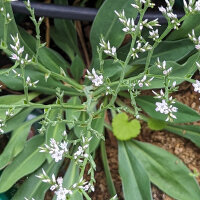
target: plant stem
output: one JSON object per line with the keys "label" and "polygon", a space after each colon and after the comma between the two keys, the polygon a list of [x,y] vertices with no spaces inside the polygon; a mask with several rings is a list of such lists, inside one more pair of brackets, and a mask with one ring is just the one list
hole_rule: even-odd
{"label": "plant stem", "polygon": [[29,104],[28,91],[28,85],[27,84],[25,75],[24,66],[20,65],[20,66],[22,73],[23,84],[24,88],[24,92],[26,100],[26,104]]}
{"label": "plant stem", "polygon": [[106,179],[108,187],[109,192],[111,196],[112,196],[116,195],[116,191],[112,178],[110,171],[108,162],[106,152],[105,145],[105,141],[101,140],[100,149],[101,147],[101,155],[103,164],[106,177]]}
{"label": "plant stem", "polygon": [[67,108],[81,110],[85,110],[85,106],[81,105],[77,105],[63,104],[62,105],[58,104],[54,104],[46,105],[34,103],[29,103],[29,104],[13,105],[6,105],[4,104],[0,105],[0,109],[8,109],[12,107],[17,108],[15,109],[20,108],[25,108],[29,107],[34,108],[41,108],[43,109],[48,108],[46,109],[51,108],[53,109],[60,108],[66,109]]}

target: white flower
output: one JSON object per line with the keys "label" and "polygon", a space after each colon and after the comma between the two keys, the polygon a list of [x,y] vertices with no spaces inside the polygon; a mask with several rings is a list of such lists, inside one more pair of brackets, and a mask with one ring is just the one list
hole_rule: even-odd
{"label": "white flower", "polygon": [[174,3],[174,1],[170,1],[170,2],[167,0],[165,0],[165,1],[167,5],[167,6],[165,9],[163,6],[159,7],[159,11],[162,12],[162,13],[165,17],[170,19],[170,22],[174,25],[174,29],[178,29],[178,27],[180,24],[178,21],[177,15],[173,13],[173,11],[172,7]]}
{"label": "white flower", "polygon": [[104,53],[111,56],[116,56],[116,49],[113,45],[113,47],[110,46],[110,42],[108,40],[107,44],[102,37],[100,40],[100,43],[99,43],[102,48],[104,49]]}
{"label": "white flower", "polygon": [[152,38],[154,41],[159,38],[158,29],[150,31],[149,32],[149,38]]}
{"label": "white flower", "polygon": [[156,111],[169,116],[167,117],[166,121],[170,121],[168,120],[173,121],[171,120],[176,119],[176,117],[173,113],[173,112],[177,112],[178,110],[178,108],[173,106],[172,103],[174,103],[172,99],[171,97],[171,104],[169,104],[166,102],[167,101],[163,99],[162,102],[156,102],[156,109],[155,109]]}
{"label": "white flower", "polygon": [[144,76],[141,80],[137,80],[139,81],[137,82],[139,87],[143,87],[145,84],[147,87],[150,86],[150,82],[155,78],[153,76],[151,79],[147,80],[147,76],[145,74]]}
{"label": "white flower", "polygon": [[156,63],[158,68],[163,70],[163,75],[167,75],[165,76],[169,75],[172,70],[172,67],[171,67],[167,69],[166,68],[166,61],[164,61],[161,63],[158,57],[157,59],[157,63]]}
{"label": "white flower", "polygon": [[200,0],[196,1],[195,5],[195,9],[193,10],[198,11],[200,11]]}
{"label": "white flower", "polygon": [[57,195],[57,200],[66,200],[66,195],[68,194],[68,190],[66,188],[60,187],[59,189],[55,191],[56,197]]}
{"label": "white flower", "polygon": [[32,87],[36,87],[36,85],[39,81],[39,80],[32,82],[31,81],[30,77],[28,75],[26,82],[28,86]]}
{"label": "white flower", "polygon": [[60,161],[61,159],[62,161],[63,155],[63,154],[68,152],[67,143],[65,142],[60,143],[60,144],[56,142],[54,138],[51,138],[50,141],[50,145],[49,147],[46,143],[44,146],[46,147],[38,147],[40,148],[40,152],[49,152],[49,153],[51,156],[55,161],[56,162]]}
{"label": "white flower", "polygon": [[103,76],[101,75],[97,75],[95,70],[93,67],[92,71],[92,75],[87,69],[88,79],[92,81],[93,84],[97,87],[103,84]]}
{"label": "white flower", "polygon": [[196,80],[196,81],[197,82],[192,84],[194,88],[194,91],[200,93],[200,81]]}

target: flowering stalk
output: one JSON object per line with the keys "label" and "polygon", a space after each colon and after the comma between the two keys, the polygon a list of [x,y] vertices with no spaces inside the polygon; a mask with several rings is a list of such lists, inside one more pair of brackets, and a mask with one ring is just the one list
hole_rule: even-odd
{"label": "flowering stalk", "polygon": [[36,20],[34,12],[34,9],[31,8],[30,0],[27,0],[27,2],[25,2],[26,7],[29,12],[31,15],[30,19],[31,19],[35,26],[36,34],[36,53],[35,58],[37,62],[38,58],[38,55],[39,49],[43,47],[46,44],[41,44],[40,37],[40,26],[43,20],[43,17],[40,17],[38,21]]}

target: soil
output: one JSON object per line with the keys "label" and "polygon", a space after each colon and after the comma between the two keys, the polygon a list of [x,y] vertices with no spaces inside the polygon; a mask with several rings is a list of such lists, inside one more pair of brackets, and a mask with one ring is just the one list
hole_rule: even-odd
{"label": "soil", "polygon": [[[196,170],[200,173],[200,149],[193,144],[193,143],[186,139],[166,131],[153,131],[148,128],[145,122],[142,122],[142,130],[138,140],[145,142],[147,142],[160,147],[166,150],[180,158],[192,171]],[[120,178],[118,171],[118,157],[117,142],[114,136],[109,136],[113,133],[107,131],[106,140],[106,149],[111,173],[116,189],[119,199],[122,200],[123,198],[122,190],[122,186]],[[95,189],[95,193],[92,194],[92,200],[102,200],[109,199],[110,197],[107,187],[106,180],[101,160],[100,152],[98,150],[96,161],[97,166],[97,170],[95,176],[96,180]],[[193,86],[189,83],[185,82],[180,85],[179,91],[173,95],[177,100],[191,107],[199,112],[199,108],[200,104],[199,99],[199,95],[193,91]],[[152,195],[154,200],[175,200],[158,189],[156,186],[152,185]],[[195,75],[194,79],[200,79],[200,75]],[[197,180],[200,184],[200,177],[197,177]],[[200,123],[196,121],[195,125],[200,125]],[[144,93],[151,93],[149,90]]]}

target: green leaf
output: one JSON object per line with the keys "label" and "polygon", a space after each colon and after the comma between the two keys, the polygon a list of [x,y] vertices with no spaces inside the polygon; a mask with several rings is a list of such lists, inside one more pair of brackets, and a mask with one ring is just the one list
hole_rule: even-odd
{"label": "green leaf", "polygon": [[49,189],[50,185],[47,183],[42,182],[42,180],[35,176],[41,174],[42,174],[42,168],[44,169],[48,176],[52,177],[51,176],[53,173],[56,177],[62,162],[55,163],[55,162],[50,163],[50,164],[46,162],[44,165],[35,172],[29,176],[27,180],[23,183],[17,191],[12,200],[15,200],[24,199],[24,197],[29,198],[27,199],[32,199],[32,198],[40,200],[44,199],[46,191]]}
{"label": "green leaf", "polygon": [[151,192],[150,181],[146,172],[142,165],[141,165],[135,157],[133,153],[126,147],[126,142],[120,142],[119,140],[118,145],[118,150],[119,170],[120,176],[122,180],[123,191],[124,199],[129,200],[152,200]]}
{"label": "green leaf", "polygon": [[70,66],[69,65],[66,61],[62,56],[52,49],[44,47],[42,48],[40,48],[38,53],[40,62],[48,69],[54,72],[59,73],[60,73],[60,68],[62,68],[66,73],[66,69]]}
{"label": "green leaf", "polygon": [[148,122],[148,127],[153,130],[161,130],[165,128],[166,124],[165,122],[157,119],[152,118],[148,118],[147,124]]}
{"label": "green leaf", "polygon": [[191,14],[188,16],[186,18],[181,26],[178,30],[172,32],[167,38],[167,40],[175,40],[184,38],[188,37],[188,32],[189,34],[192,30],[193,29],[198,28],[199,26],[200,15],[199,13],[197,14]]}
{"label": "green leaf", "polygon": [[[151,96],[139,96],[141,97],[137,97],[136,100],[137,104],[150,116],[155,119],[165,121],[166,117],[167,119],[166,115],[160,113],[155,111],[156,105],[154,104],[160,100],[154,98]],[[182,123],[198,121],[200,120],[200,116],[197,112],[186,105],[179,102],[176,103],[172,105],[178,108],[178,112],[176,113],[175,114],[177,118],[178,119],[174,119],[174,123]]]}
{"label": "green leaf", "polygon": [[[191,76],[195,73],[197,69],[196,62],[199,62],[200,60],[200,55],[197,53],[195,53],[195,54],[188,58],[188,60],[183,64],[179,64],[175,62],[171,61],[167,61],[166,64],[167,68],[170,67],[172,67],[173,68],[171,73],[170,74],[170,78],[172,84],[174,80],[175,81],[179,84],[185,81],[185,77]],[[164,88],[163,78],[159,78],[155,77],[153,81],[151,81],[151,85],[147,87],[145,86],[141,89],[147,89]],[[151,74],[158,75],[162,75],[163,77],[162,70],[158,69],[159,68],[155,65],[154,65],[149,68],[149,73]],[[178,76],[178,80],[177,78]]]}
{"label": "green leaf", "polygon": [[135,19],[137,15],[137,10],[135,9],[131,6],[132,0],[120,1],[112,0],[108,0],[103,3],[96,16],[91,29],[90,36],[90,40],[91,42],[93,59],[97,58],[97,47],[99,44],[100,40],[100,36],[103,35],[106,42],[109,40],[111,44],[111,46],[119,47],[121,44],[124,38],[125,34],[122,30],[123,26],[119,21],[118,17],[114,12],[114,10],[121,11],[124,9],[127,17],[131,17]]}
{"label": "green leaf", "polygon": [[[66,70],[66,68],[70,66],[69,65],[65,59],[62,56],[52,49],[45,47],[39,49],[39,62],[45,66],[48,69],[54,72],[60,73],[60,66],[65,72]],[[36,52],[36,39],[31,35],[26,32],[23,28],[19,27],[19,30],[22,37],[26,44],[30,47],[33,52]]]}
{"label": "green leaf", "polygon": [[171,124],[167,124],[167,127],[166,125],[165,130],[169,131],[170,132],[174,133],[178,135],[188,139],[192,141],[194,143],[199,147],[200,147],[200,126],[190,125],[176,125],[169,123]]}
{"label": "green leaf", "polygon": [[[68,55],[72,62],[75,56],[76,55],[80,55],[79,49],[78,48],[77,37],[77,33],[75,27],[75,26],[71,20],[58,19],[54,19],[54,27],[51,28],[51,36],[57,46],[60,48]],[[56,0],[54,1],[56,4],[65,5],[66,5],[66,1],[64,0]]]}
{"label": "green leaf", "polygon": [[195,178],[189,175],[190,171],[183,163],[183,162],[173,155],[166,151],[160,148],[150,144],[134,140],[126,142],[126,147],[136,158],[143,166],[149,177],[152,183],[159,187],[163,191],[172,197],[179,200],[188,200],[190,199],[195,200],[199,200],[200,193],[200,189],[198,184]]}
{"label": "green leaf", "polygon": [[[98,132],[103,135],[104,125],[104,118],[105,114],[103,111],[97,118],[92,121],[92,123],[91,127]],[[91,140],[89,146],[89,148],[90,152],[94,152],[99,145],[101,139],[96,137],[95,135],[94,135]]]}
{"label": "green leaf", "polygon": [[132,138],[134,138],[138,136],[140,132],[141,126],[140,127],[140,122],[136,119],[130,121],[128,120],[128,116],[124,113],[119,113],[121,114],[117,114],[113,119],[112,125],[113,127],[113,134],[118,138],[116,139],[123,140],[128,140]]}
{"label": "green leaf", "polygon": [[[79,170],[77,165],[72,161],[71,161],[66,173],[63,180],[63,186],[66,188],[68,188],[79,181]],[[82,195],[78,192],[74,193],[70,198],[70,200],[83,200],[83,199]],[[56,196],[55,194],[53,200],[56,200]]]}
{"label": "green leaf", "polygon": [[44,141],[44,137],[40,135],[38,135],[29,140],[26,144],[24,149],[14,160],[3,172],[0,178],[0,193],[7,191],[13,184],[21,178],[31,173],[37,169],[45,160],[45,156],[44,154],[39,152],[39,148],[37,147],[41,146]]}
{"label": "green leaf", "polygon": [[70,65],[70,70],[73,76],[76,81],[80,81],[80,79],[83,75],[83,71],[85,67],[85,65],[83,61],[80,56],[77,55],[74,59],[71,66]]}
{"label": "green leaf", "polygon": [[[23,104],[25,99],[25,95],[4,95],[6,96],[1,96],[0,99],[0,105],[10,105],[11,107],[15,105]],[[0,115],[0,119],[4,119],[6,118],[6,114],[5,114],[7,110],[8,109],[1,109]],[[29,100],[31,100],[38,96],[38,93],[29,93]],[[14,115],[15,115],[23,109],[19,108],[14,110]]]}
{"label": "green leaf", "polygon": [[8,133],[8,132],[12,131],[20,126],[21,126],[21,125],[25,120],[27,118],[28,114],[32,112],[33,108],[27,108],[25,109],[24,109],[20,112],[11,118],[7,121],[6,122],[6,127],[2,130],[4,130],[4,133]]}
{"label": "green leaf", "polygon": [[[182,40],[172,41],[162,41],[154,51],[153,54],[150,64],[154,64],[157,60],[157,56],[158,58],[159,56],[160,60],[172,61],[176,62],[182,59],[191,52],[194,48],[194,44],[188,39],[180,39]],[[128,43],[128,44],[122,47],[118,50],[118,55],[119,59],[125,60],[130,48],[130,43]],[[132,60],[131,63],[135,64],[133,65],[140,64],[144,64],[146,63],[147,53],[141,53],[140,55],[139,53],[139,58],[134,60],[134,63]]]}
{"label": "green leaf", "polygon": [[[58,87],[65,91],[67,94],[71,94],[72,95],[77,94],[76,90],[72,88],[68,88],[63,84],[59,81],[56,80],[50,76],[46,82],[45,80],[45,76],[43,73],[39,72],[34,69],[26,69],[25,71],[25,75],[30,77],[31,81],[34,81],[39,80],[39,81],[36,88],[32,87],[29,87],[29,90],[33,91],[37,91],[46,94],[55,94],[56,92],[56,88]],[[4,75],[0,75],[0,81],[1,81],[10,89],[19,91],[24,89],[22,80],[18,77],[17,76],[16,78],[14,73],[10,73],[9,76]],[[21,71],[18,69],[15,70],[19,73]],[[1,69],[0,71],[1,73]],[[2,71],[4,71],[3,69]]]}
{"label": "green leaf", "polygon": [[[81,111],[72,109],[66,109],[65,112],[65,116],[67,120],[73,120],[77,121],[79,118],[81,114]],[[81,101],[79,97],[71,97],[68,101],[67,103],[74,105],[81,105]],[[69,129],[71,130],[74,126],[72,123],[67,123]]]}
{"label": "green leaf", "polygon": [[20,126],[14,131],[13,132],[11,137],[3,152],[0,156],[0,170],[3,168],[11,162],[12,162],[13,158],[17,156],[23,149],[27,139],[29,133],[31,128],[31,125],[42,118],[44,116],[40,116],[26,122],[22,125]]}

